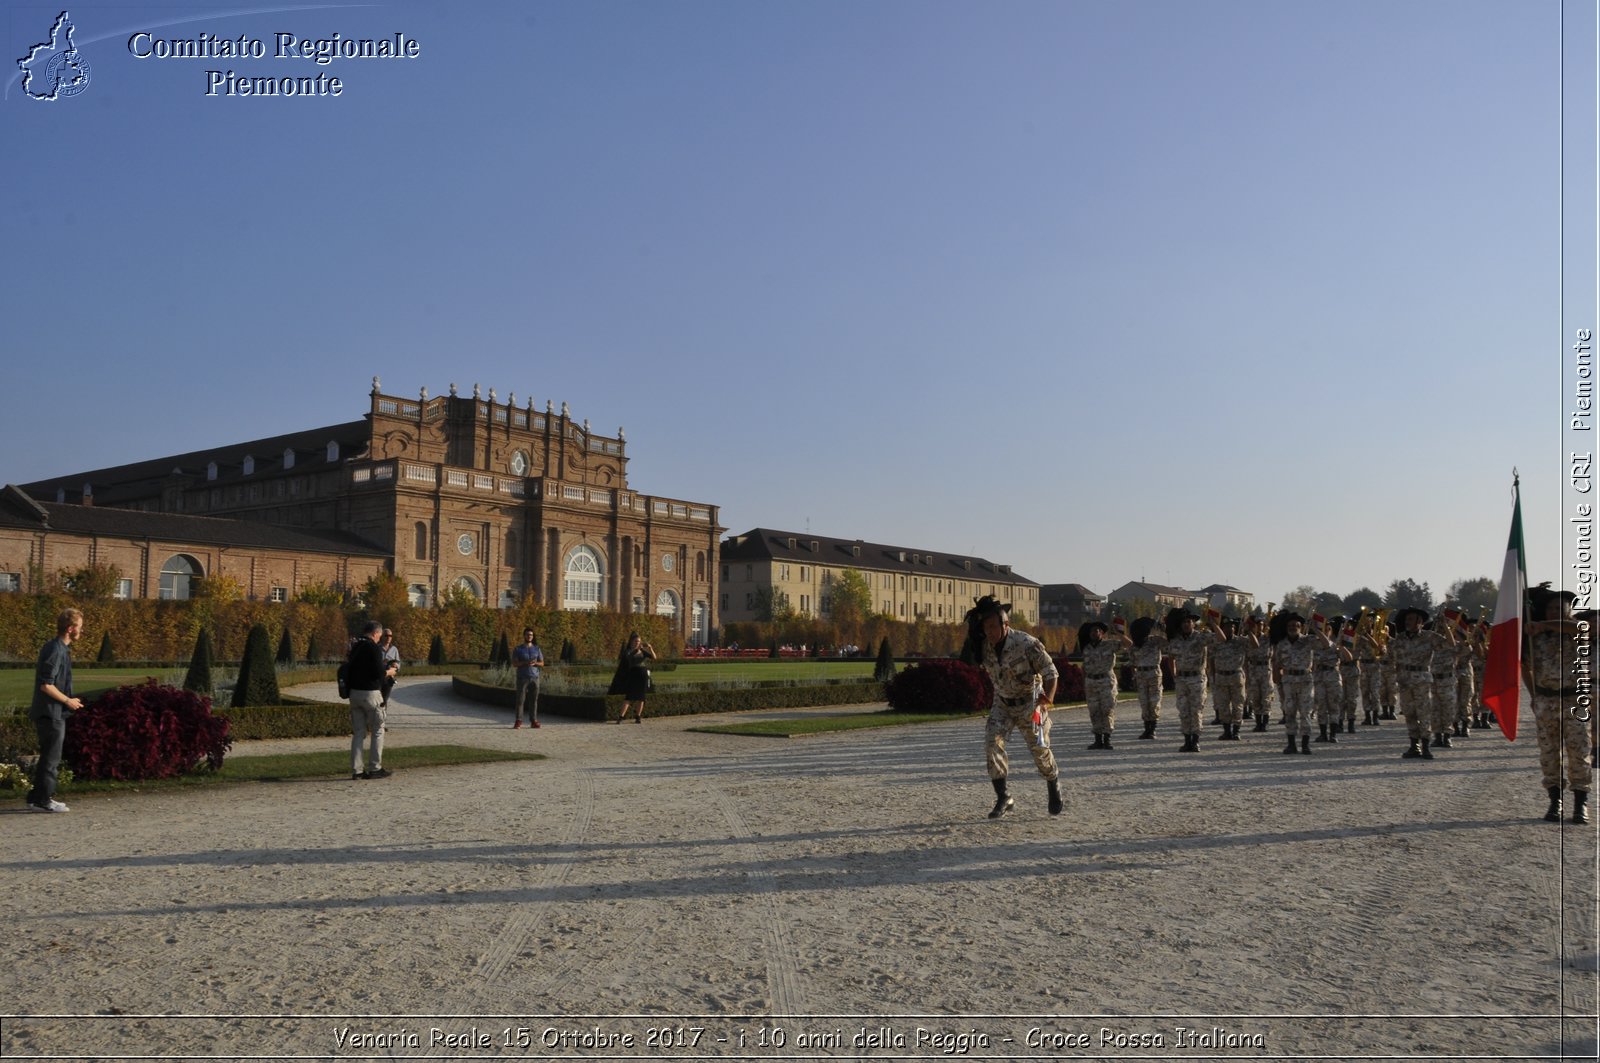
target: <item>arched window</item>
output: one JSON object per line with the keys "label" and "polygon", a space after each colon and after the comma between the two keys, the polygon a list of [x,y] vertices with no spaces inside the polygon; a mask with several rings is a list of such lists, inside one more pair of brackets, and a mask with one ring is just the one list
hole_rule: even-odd
{"label": "arched window", "polygon": [[577,547],[569,554],[565,568],[565,578],[563,608],[574,610],[597,610],[603,601],[602,573],[599,556],[592,548],[585,545]]}
{"label": "arched window", "polygon": [[677,617],[679,609],[677,596],[671,590],[662,590],[656,598],[655,610],[658,615],[673,619]]}
{"label": "arched window", "polygon": [[203,570],[195,560],[185,555],[174,555],[163,564],[160,575],[159,598],[163,600],[188,600],[191,596],[191,585],[194,578],[203,575]]}
{"label": "arched window", "polygon": [[460,576],[453,585],[457,591],[469,593],[476,601],[483,602],[483,593],[479,584],[471,576]]}
{"label": "arched window", "polygon": [[414,547],[415,559],[420,560],[426,560],[428,552],[428,527],[426,522],[419,521],[414,524],[414,532],[415,540]]}
{"label": "arched window", "polygon": [[428,587],[423,584],[412,584],[408,589],[408,600],[413,607],[426,607],[428,603]]}

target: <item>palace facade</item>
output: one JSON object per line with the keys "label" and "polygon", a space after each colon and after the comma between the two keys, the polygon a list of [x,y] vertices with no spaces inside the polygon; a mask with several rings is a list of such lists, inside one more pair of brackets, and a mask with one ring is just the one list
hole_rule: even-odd
{"label": "palace facade", "polygon": [[977,557],[761,528],[756,528],[722,542],[719,616],[723,622],[761,620],[762,603],[781,593],[798,616],[830,618],[830,591],[842,573],[852,569],[864,578],[871,593],[870,611],[900,620],[960,623],[977,598],[991,594],[1012,603],[1015,617],[1036,623],[1040,616],[1040,585],[1016,573],[1008,566]]}
{"label": "palace facade", "polygon": [[[545,605],[565,609],[610,609],[668,615],[689,643],[704,641],[717,623],[718,510],[711,504],[638,493],[628,483],[625,435],[603,436],[547,401],[544,411],[474,389],[472,395],[402,397],[384,394],[374,377],[367,411],[358,420],[120,466],[71,474],[21,485],[30,498],[61,505],[213,517],[344,536],[377,552],[408,586],[413,604],[431,605],[448,593],[465,593],[488,605],[505,607],[532,593]],[[203,557],[186,557],[202,577],[210,573]],[[162,583],[141,580],[135,594],[149,594]]]}

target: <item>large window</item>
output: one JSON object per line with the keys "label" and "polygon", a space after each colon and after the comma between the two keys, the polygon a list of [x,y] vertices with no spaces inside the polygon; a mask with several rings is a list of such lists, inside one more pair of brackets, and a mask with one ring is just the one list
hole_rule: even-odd
{"label": "large window", "polygon": [[476,580],[469,576],[461,576],[452,584],[458,592],[465,592],[469,594],[477,601],[481,603],[483,599],[483,590]]}
{"label": "large window", "polygon": [[427,560],[429,535],[427,522],[417,521],[414,526],[414,555],[417,560]]}
{"label": "large window", "polygon": [[691,620],[689,636],[692,645],[700,646],[705,644],[707,637],[708,610],[704,601],[695,601],[691,608]]}
{"label": "large window", "polygon": [[655,610],[658,615],[673,619],[677,617],[679,610],[678,598],[671,590],[663,590],[657,596]]}
{"label": "large window", "polygon": [[188,600],[191,596],[191,585],[194,578],[203,575],[203,571],[194,560],[184,555],[176,555],[167,560],[161,569],[159,595],[161,600]]}
{"label": "large window", "polygon": [[563,608],[577,610],[594,610],[599,608],[603,600],[602,573],[599,556],[590,546],[579,546],[568,555],[565,572]]}

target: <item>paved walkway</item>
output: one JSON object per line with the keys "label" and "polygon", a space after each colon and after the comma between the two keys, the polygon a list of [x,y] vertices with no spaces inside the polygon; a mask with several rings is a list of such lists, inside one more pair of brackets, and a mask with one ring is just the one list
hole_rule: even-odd
{"label": "paved walkway", "polygon": [[[8,844],[0,884],[10,902],[13,983],[0,1027],[0,1056],[191,1053],[216,1058],[879,1058],[965,1054],[965,1058],[1555,1056],[1596,1050],[1595,829],[1544,824],[1534,748],[1480,732],[1431,763],[1401,761],[1402,727],[1367,728],[1307,757],[1281,755],[1281,730],[1228,744],[1206,737],[1199,756],[1182,756],[1169,726],[1156,742],[1138,742],[1125,714],[1114,752],[1090,754],[1083,710],[1057,716],[1067,814],[1052,819],[1024,754],[1014,782],[1018,811],[991,822],[980,719],[779,741],[687,733],[685,717],[616,726],[549,718],[541,729],[513,731],[504,712],[453,699],[444,680],[415,679],[396,690],[391,740],[539,749],[548,760],[401,772],[382,782],[323,780],[76,799],[70,816],[0,814]],[[235,755],[292,747],[344,748],[338,738],[252,744]]]}

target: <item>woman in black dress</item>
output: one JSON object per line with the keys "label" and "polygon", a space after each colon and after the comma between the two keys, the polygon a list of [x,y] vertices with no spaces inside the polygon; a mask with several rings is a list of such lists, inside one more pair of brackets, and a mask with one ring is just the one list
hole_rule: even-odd
{"label": "woman in black dress", "polygon": [[644,642],[638,633],[632,633],[622,649],[619,660],[618,673],[621,680],[624,703],[618,723],[622,723],[627,717],[630,706],[635,706],[636,723],[642,724],[642,717],[651,681],[649,662],[657,657],[651,644]]}

